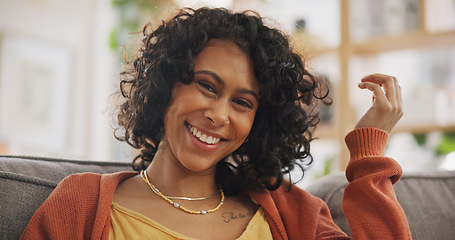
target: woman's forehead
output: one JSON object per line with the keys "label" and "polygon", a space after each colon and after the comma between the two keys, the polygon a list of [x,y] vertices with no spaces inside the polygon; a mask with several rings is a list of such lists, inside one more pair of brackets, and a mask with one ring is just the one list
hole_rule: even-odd
{"label": "woman's forehead", "polygon": [[234,42],[228,40],[212,39],[202,51],[194,59],[194,72],[203,71],[212,71],[224,80],[241,80],[237,83],[249,84],[251,89],[255,89],[259,93],[260,85],[256,78],[254,70],[254,64],[252,59],[249,54],[240,49]]}

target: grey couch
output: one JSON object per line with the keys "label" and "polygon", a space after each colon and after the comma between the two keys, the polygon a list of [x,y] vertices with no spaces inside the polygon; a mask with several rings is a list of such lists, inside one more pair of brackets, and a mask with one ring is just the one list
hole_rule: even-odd
{"label": "grey couch", "polygon": [[[0,156],[0,239],[18,239],[23,230],[36,209],[40,206],[55,187],[63,178],[73,173],[87,172],[105,173],[128,170],[132,170],[128,163],[81,161],[20,156]],[[395,185],[397,196],[406,213],[414,239],[455,239],[455,171],[433,171],[424,173],[405,174],[401,180]],[[327,202],[335,222],[346,232],[351,233],[341,207],[343,191],[347,183],[343,174],[339,173],[327,176],[313,183],[306,189]]]}
{"label": "grey couch", "polygon": [[[412,235],[414,240],[429,240],[433,239],[438,240],[455,240],[455,171],[448,171],[432,170],[425,172],[404,173],[402,177],[394,186],[397,198],[404,210],[410,226]],[[329,205],[333,221],[350,236],[351,232],[341,206],[344,189],[348,183],[343,173],[337,173],[324,177],[310,185],[306,190],[324,200]]]}
{"label": "grey couch", "polygon": [[45,200],[52,191],[63,178],[73,173],[86,172],[107,173],[128,170],[132,170],[128,163],[104,162],[84,161],[18,156],[0,156],[0,240],[18,239],[35,211]]}

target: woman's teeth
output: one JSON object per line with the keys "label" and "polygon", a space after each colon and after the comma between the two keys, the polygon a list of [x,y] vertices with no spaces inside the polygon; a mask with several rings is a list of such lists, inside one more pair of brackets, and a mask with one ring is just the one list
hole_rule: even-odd
{"label": "woman's teeth", "polygon": [[193,136],[197,137],[199,140],[205,143],[210,144],[214,144],[218,143],[221,139],[217,137],[208,136],[200,131],[194,127],[190,125],[188,125],[188,127]]}

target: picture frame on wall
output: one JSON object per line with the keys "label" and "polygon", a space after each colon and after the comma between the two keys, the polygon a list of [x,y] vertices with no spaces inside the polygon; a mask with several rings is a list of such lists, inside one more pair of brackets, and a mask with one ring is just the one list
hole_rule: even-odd
{"label": "picture frame on wall", "polygon": [[58,46],[41,41],[36,41],[30,38],[15,36],[6,36],[1,40],[0,99],[0,139],[14,146],[32,146],[36,148],[57,149],[64,147],[67,143],[69,114],[71,69],[71,51],[63,46]]}

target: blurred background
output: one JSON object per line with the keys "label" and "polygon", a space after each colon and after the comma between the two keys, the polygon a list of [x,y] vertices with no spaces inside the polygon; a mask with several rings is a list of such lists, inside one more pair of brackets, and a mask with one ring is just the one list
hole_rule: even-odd
{"label": "blurred background", "polygon": [[330,95],[335,102],[329,107],[321,107],[322,121],[314,134],[319,138],[313,142],[312,149],[315,161],[304,185],[330,172],[344,170],[348,161],[348,154],[344,144],[344,137],[355,125],[371,104],[371,93],[357,88],[357,84],[364,75],[379,72],[396,76],[402,85],[405,115],[390,137],[387,154],[400,162],[406,171],[442,168],[455,170],[455,0],[213,0],[209,1],[181,0],[0,0],[0,154],[28,155],[102,161],[129,161],[136,153],[124,143],[120,143],[113,137],[112,118],[109,106],[112,102],[112,96],[118,89],[119,73],[125,50],[129,59],[135,56],[134,50],[141,38],[140,31],[145,23],[149,21],[156,25],[182,7],[223,7],[239,11],[250,9],[261,13],[270,25],[280,28],[292,36],[294,46],[306,60],[312,72],[329,82],[331,87]]}

